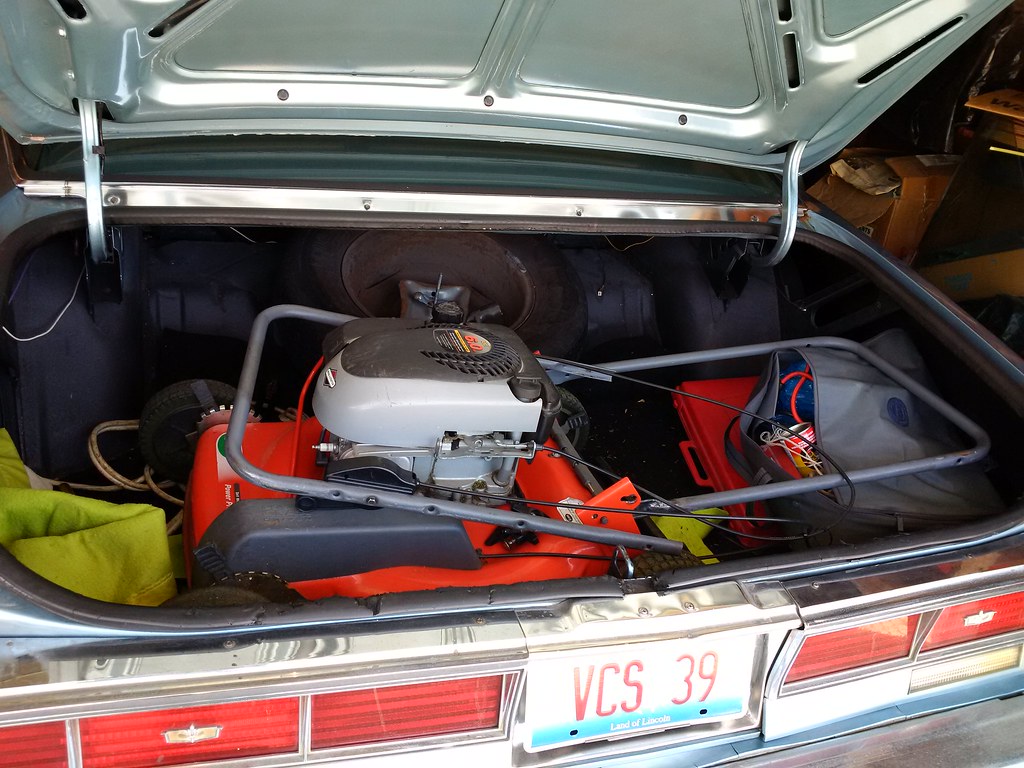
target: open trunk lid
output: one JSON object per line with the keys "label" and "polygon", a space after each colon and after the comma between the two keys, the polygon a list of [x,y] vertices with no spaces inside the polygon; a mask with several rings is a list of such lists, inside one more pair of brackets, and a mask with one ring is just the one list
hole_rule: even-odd
{"label": "open trunk lid", "polygon": [[78,101],[104,104],[103,131],[110,138],[235,134],[393,135],[524,142],[705,159],[774,171],[781,169],[789,143],[808,140],[803,168],[820,163],[841,148],[914,83],[1008,3],[1004,0],[873,0],[869,2],[766,0],[615,2],[611,0],[450,0],[426,4],[397,0],[368,4],[346,0],[313,0],[284,4],[270,0],[21,0],[8,4],[0,21],[0,124],[21,143],[68,141],[79,137]]}

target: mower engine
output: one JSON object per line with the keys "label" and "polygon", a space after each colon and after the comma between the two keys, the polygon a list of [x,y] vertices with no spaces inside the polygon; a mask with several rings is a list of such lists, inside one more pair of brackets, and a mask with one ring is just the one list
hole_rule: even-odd
{"label": "mower engine", "polygon": [[[326,433],[318,448],[326,459],[325,479],[407,491],[424,486],[431,495],[496,504],[511,492],[518,459],[532,457],[534,441],[546,440],[560,407],[559,393],[531,352],[513,331],[494,324],[429,324],[406,318],[370,318],[351,321],[329,334],[324,343],[325,363],[313,396],[313,411]],[[490,500],[472,494],[488,494]]]}
{"label": "mower engine", "polygon": [[[638,533],[631,511],[639,502],[637,491],[625,479],[597,495],[581,482],[569,461],[553,452],[520,467],[549,436],[560,408],[559,392],[525,344],[507,327],[478,323],[430,323],[410,318],[353,319],[330,333],[324,341],[325,365],[315,382],[312,419],[246,424],[243,436],[244,451],[264,472],[497,506],[507,504],[513,512],[530,498],[532,514],[591,527]],[[226,424],[212,425],[199,436],[183,517],[190,583],[194,587],[247,584],[253,573],[289,585],[308,599],[339,595],[358,597],[393,592],[459,586],[469,587],[596,575],[606,572],[614,548],[582,539],[417,512],[368,500],[366,504],[304,495],[255,485],[235,472],[225,456]],[[578,516],[560,504],[587,502],[624,511]],[[507,557],[518,549],[542,551],[546,557]]]}

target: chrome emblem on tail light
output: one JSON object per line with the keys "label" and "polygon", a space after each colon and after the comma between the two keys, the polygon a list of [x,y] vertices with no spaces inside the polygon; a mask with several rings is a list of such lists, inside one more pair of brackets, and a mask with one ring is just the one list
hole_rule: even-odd
{"label": "chrome emblem on tail light", "polygon": [[187,729],[181,729],[169,730],[162,733],[167,744],[193,744],[205,741],[218,739],[224,727],[215,725],[211,726],[196,727],[193,723]]}
{"label": "chrome emblem on tail light", "polygon": [[992,621],[996,614],[996,611],[985,611],[983,610],[976,614],[965,616],[963,622],[965,627],[969,627],[978,626]]}

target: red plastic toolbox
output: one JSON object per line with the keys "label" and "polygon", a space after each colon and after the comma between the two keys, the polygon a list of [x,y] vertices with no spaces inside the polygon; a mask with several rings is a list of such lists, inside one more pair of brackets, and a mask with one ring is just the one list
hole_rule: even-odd
{"label": "red plastic toolbox", "polygon": [[[719,491],[748,487],[750,483],[733,468],[725,454],[724,442],[726,430],[737,413],[721,406],[675,393],[673,401],[689,439],[680,442],[680,449],[695,481],[700,486]],[[741,408],[746,406],[758,377],[735,378],[692,381],[684,381],[677,388],[683,392],[718,401]],[[733,505],[725,508],[731,517],[729,524],[736,533],[763,536],[777,536],[781,534],[777,524],[755,520],[748,516],[744,505]],[[740,538],[740,545],[748,547],[762,546],[764,542],[758,539]],[[754,516],[766,516],[766,508],[762,502],[755,502],[753,506]],[[735,424],[729,439],[739,452],[738,428]]]}

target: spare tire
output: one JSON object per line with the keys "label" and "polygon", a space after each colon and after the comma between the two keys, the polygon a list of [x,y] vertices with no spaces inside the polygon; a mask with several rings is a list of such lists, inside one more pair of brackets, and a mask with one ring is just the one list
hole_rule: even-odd
{"label": "spare tire", "polygon": [[401,314],[400,282],[407,279],[433,286],[442,275],[445,286],[462,285],[471,290],[470,313],[498,305],[502,323],[516,331],[531,348],[553,356],[571,356],[580,349],[587,327],[587,309],[581,281],[564,256],[543,237],[480,233],[391,230],[309,230],[295,239],[285,264],[282,285],[288,301],[361,316],[387,317]]}

